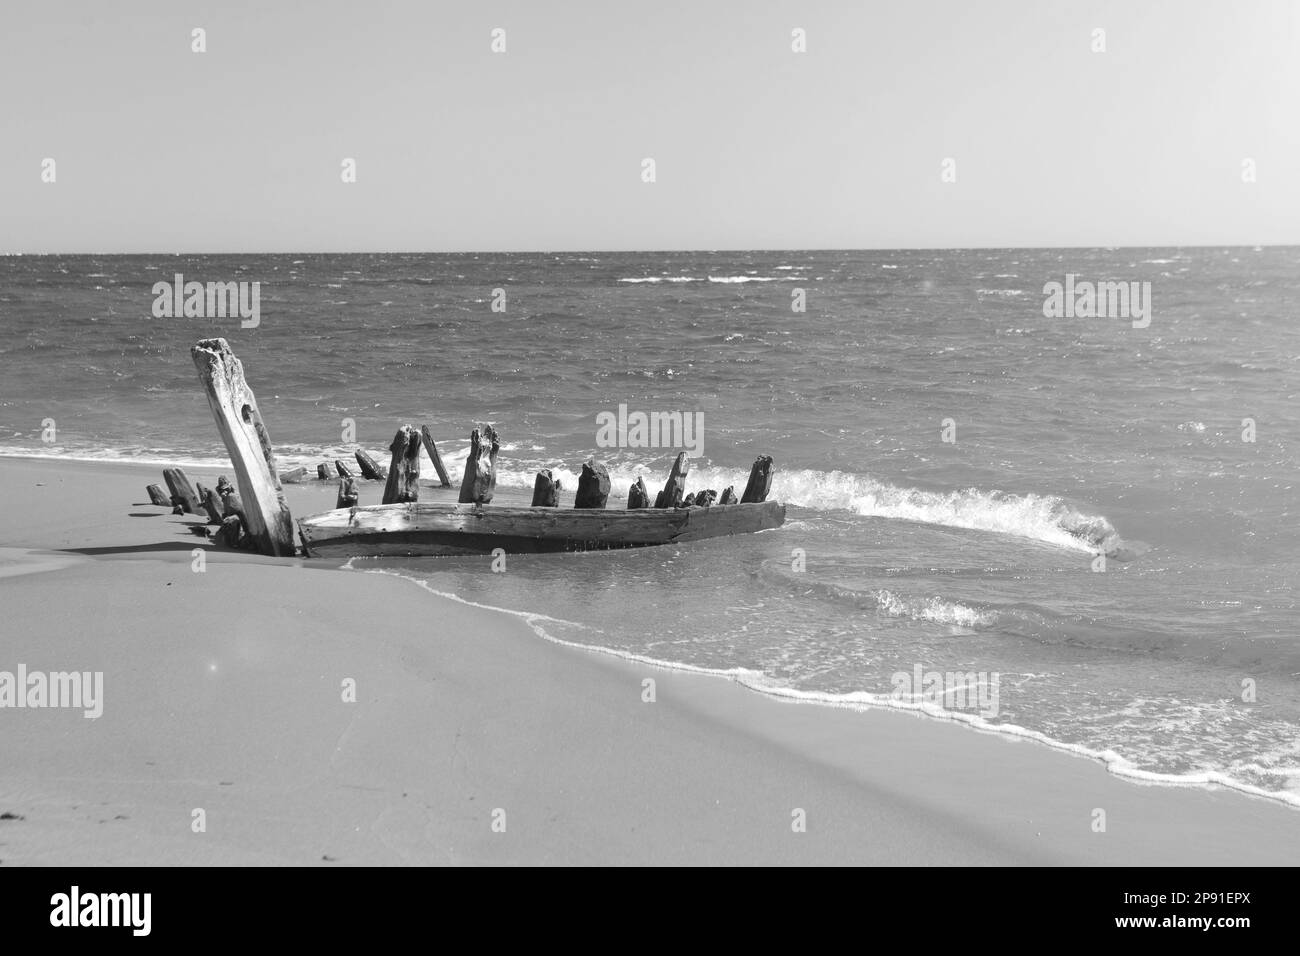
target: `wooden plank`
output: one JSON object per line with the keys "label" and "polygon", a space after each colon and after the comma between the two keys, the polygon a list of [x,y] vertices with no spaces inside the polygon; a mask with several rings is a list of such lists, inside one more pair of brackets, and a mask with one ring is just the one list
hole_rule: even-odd
{"label": "wooden plank", "polygon": [[383,504],[418,501],[419,456],[421,445],[421,434],[411,425],[403,425],[397,432],[390,446],[392,457],[386,484],[382,499]]}
{"label": "wooden plank", "polygon": [[306,551],[313,555],[408,555],[489,553],[498,546],[512,553],[584,550],[637,547],[757,531],[780,526],[786,511],[777,501],[760,504],[720,506],[702,509],[582,510],[535,509],[510,506],[478,506],[470,504],[412,503],[337,510],[300,519],[299,526]]}
{"label": "wooden plank", "polygon": [[243,504],[244,529],[257,552],[275,556],[292,556],[295,552],[291,518],[278,477],[272,445],[253,393],[245,381],[242,364],[234,355],[225,338],[202,340],[192,348],[191,354],[228,453],[234,466]]}
{"label": "wooden plank", "polygon": [[427,425],[423,425],[420,430],[421,439],[443,487],[451,487],[451,481]]}

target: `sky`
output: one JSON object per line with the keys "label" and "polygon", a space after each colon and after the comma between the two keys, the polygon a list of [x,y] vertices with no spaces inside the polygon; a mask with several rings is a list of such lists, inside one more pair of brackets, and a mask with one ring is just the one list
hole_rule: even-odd
{"label": "sky", "polygon": [[[6,0],[0,35],[0,252],[218,252],[602,250],[1294,244],[1300,242],[1300,4],[1291,0],[899,0],[742,0],[390,2]],[[206,52],[192,52],[194,28],[205,30]],[[355,159],[356,182],[343,182],[343,160]],[[492,52],[494,29],[505,30],[505,52]],[[806,53],[792,50],[795,29],[804,30]],[[654,159],[654,182],[644,181],[645,159]]]}

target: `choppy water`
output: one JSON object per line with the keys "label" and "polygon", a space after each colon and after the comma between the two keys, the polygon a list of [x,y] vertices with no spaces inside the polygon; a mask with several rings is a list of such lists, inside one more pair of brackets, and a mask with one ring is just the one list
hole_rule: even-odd
{"label": "choppy water", "polygon": [[[779,467],[773,493],[792,505],[786,527],[756,536],[621,553],[509,557],[507,573],[493,574],[484,558],[355,563],[412,575],[434,590],[527,613],[548,636],[666,663],[726,672],[766,691],[833,702],[896,705],[894,674],[922,670],[999,675],[998,713],[928,709],[1095,754],[1123,773],[1229,783],[1300,802],[1300,514],[1300,322],[1300,249],[1211,249],[445,255],[21,257],[0,258],[0,452],[156,460],[220,458],[221,449],[187,351],[196,338],[225,334],[244,362],[285,467],[349,451],[340,423],[354,418],[359,443],[380,458],[399,423],[429,423],[458,475],[471,422],[493,421],[504,440],[501,488],[522,494],[539,467],[564,468],[570,489],[580,461],[601,450],[620,498],[638,474],[660,485],[672,451],[596,448],[596,414],[617,409],[703,413],[705,437],[687,489],[740,485],[755,454],[772,453]],[[1151,281],[1155,312],[1145,330],[1119,319],[1044,319],[1042,286],[1070,272],[1083,279]],[[235,319],[153,319],[151,286],[180,272],[188,279],[261,281],[261,327],[244,331]],[[807,290],[807,312],[791,312],[795,288]],[[55,444],[40,441],[45,418],[58,424]],[[494,288],[506,290],[506,312],[491,311]],[[941,441],[945,418],[954,421],[956,442]],[[1242,441],[1245,418],[1255,421],[1256,441]]]}

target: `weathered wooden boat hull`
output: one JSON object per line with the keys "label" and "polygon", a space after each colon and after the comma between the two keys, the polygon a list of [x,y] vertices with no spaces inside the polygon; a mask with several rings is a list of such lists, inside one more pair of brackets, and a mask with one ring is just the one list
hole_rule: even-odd
{"label": "weathered wooden boat hull", "polygon": [[487,554],[498,548],[508,553],[565,552],[653,546],[766,530],[783,525],[786,507],[777,501],[762,502],[679,509],[597,510],[413,502],[339,509],[299,519],[298,524],[304,551],[311,557],[350,556],[431,556]]}

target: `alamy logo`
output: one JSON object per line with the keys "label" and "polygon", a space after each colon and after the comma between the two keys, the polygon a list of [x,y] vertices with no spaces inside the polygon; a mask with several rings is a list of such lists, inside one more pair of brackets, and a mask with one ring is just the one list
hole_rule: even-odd
{"label": "alamy logo", "polygon": [[241,319],[241,328],[257,328],[260,323],[260,281],[207,282],[185,281],[183,274],[177,273],[171,283],[161,280],[153,285],[152,292],[155,297],[151,312],[155,318],[216,318],[237,317]]}
{"label": "alamy logo", "polygon": [[151,929],[151,893],[81,893],[78,886],[73,885],[69,893],[56,893],[51,898],[50,924],[55,927],[131,927],[135,936],[149,936]]}
{"label": "alamy logo", "polygon": [[28,672],[25,664],[19,664],[16,672],[0,671],[0,708],[63,708],[82,709],[84,718],[98,719],[103,713],[103,672]]}
{"label": "alamy logo", "polygon": [[1043,315],[1047,318],[1110,318],[1129,319],[1133,328],[1140,329],[1150,326],[1152,311],[1151,282],[1077,281],[1076,275],[1067,273],[1064,283],[1049,281],[1043,287],[1044,302]]}
{"label": "alamy logo", "polygon": [[891,676],[893,699],[934,704],[946,710],[978,710],[981,717],[988,719],[995,718],[999,712],[999,696],[1000,674],[983,672],[925,672],[920,664],[916,664],[912,672],[898,671]]}
{"label": "alamy logo", "polygon": [[703,412],[629,412],[626,404],[619,404],[617,412],[603,411],[596,415],[596,446],[603,448],[678,448],[686,450],[689,457],[699,457],[702,453],[703,431]]}

